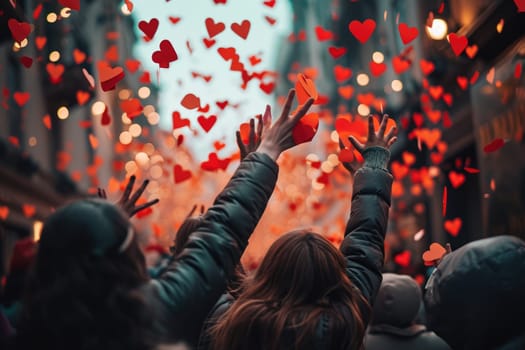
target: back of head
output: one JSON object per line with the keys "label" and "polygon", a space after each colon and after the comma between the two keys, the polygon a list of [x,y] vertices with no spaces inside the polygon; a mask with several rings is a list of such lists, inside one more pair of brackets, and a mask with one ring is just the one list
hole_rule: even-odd
{"label": "back of head", "polygon": [[72,203],[58,210],[47,219],[43,228],[35,264],[29,280],[17,337],[18,348],[45,348],[64,349],[78,348],[81,344],[83,349],[109,348],[124,348],[141,349],[145,348],[142,329],[147,323],[144,304],[136,289],[146,281],[144,261],[129,221],[125,214],[105,200],[88,199]]}
{"label": "back of head", "polygon": [[525,330],[525,305],[523,298],[525,291],[525,242],[516,237],[506,236],[500,236],[472,242],[445,256],[428,282],[425,297],[429,326],[454,349],[467,349],[494,348],[505,343]]}
{"label": "back of head", "polygon": [[[341,254],[330,242],[320,235],[305,231],[294,231],[279,238],[270,248],[253,278],[246,281],[239,297],[214,329],[215,349],[233,349],[254,348],[255,344],[260,344],[261,348],[268,349],[290,348],[294,347],[304,349],[324,348],[341,349],[356,349],[360,346],[364,329],[360,306],[366,303],[360,294],[353,286],[345,274],[345,262]],[[320,339],[319,327],[323,317],[328,318],[330,326],[326,339]]]}
{"label": "back of head", "polygon": [[414,279],[407,275],[401,275],[389,273],[384,273],[381,286],[373,306],[372,321],[373,325],[385,324],[399,328],[404,328],[412,325],[418,313],[420,306],[422,297],[420,287]]}

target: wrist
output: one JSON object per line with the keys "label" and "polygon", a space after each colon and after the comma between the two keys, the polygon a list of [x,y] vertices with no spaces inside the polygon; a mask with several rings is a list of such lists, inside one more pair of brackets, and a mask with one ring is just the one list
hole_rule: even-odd
{"label": "wrist", "polygon": [[365,149],[362,153],[364,160],[364,167],[374,168],[378,168],[386,170],[387,168],[390,157],[390,151],[386,148],[379,146],[373,146]]}
{"label": "wrist", "polygon": [[262,142],[264,143],[261,143],[257,150],[257,152],[263,153],[270,157],[272,160],[276,161],[281,153],[279,149],[276,147],[272,145]]}

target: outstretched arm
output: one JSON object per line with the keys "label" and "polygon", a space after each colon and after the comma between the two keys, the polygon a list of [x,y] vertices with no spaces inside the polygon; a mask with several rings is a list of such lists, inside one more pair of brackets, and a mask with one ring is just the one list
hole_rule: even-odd
{"label": "outstretched arm", "polygon": [[278,167],[275,161],[283,151],[294,146],[292,135],[293,128],[300,118],[305,115],[314,100],[310,100],[293,116],[289,116],[294,96],[293,89],[289,94],[281,116],[272,127],[268,128],[263,134],[261,143],[257,151],[246,156],[229,182],[216,199],[214,203],[201,218],[201,222],[189,238],[181,253],[175,258],[161,277],[153,282],[150,287],[155,299],[161,303],[172,322],[170,326],[175,330],[179,326],[179,332],[190,327],[200,327],[205,318],[221,294],[225,291],[227,279],[232,275],[248,243],[249,238],[262,215],[276,183],[278,172]]}
{"label": "outstretched arm", "polygon": [[369,116],[369,131],[367,144],[363,145],[354,138],[350,139],[355,148],[362,154],[365,161],[363,167],[355,173],[352,199],[351,214],[345,232],[345,237],[340,249],[346,260],[347,275],[369,303],[372,304],[382,281],[381,271],[384,260],[384,241],[387,225],[391,194],[392,177],[388,171],[387,166],[390,156],[389,148],[396,140],[395,134],[396,130],[392,128],[385,137],[385,130],[388,117],[384,116],[378,132],[374,132],[373,117]]}

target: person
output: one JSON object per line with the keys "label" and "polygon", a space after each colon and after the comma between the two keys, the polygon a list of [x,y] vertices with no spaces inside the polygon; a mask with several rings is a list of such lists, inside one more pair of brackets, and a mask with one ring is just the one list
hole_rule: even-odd
{"label": "person", "polygon": [[184,248],[159,278],[148,280],[143,256],[128,216],[136,211],[136,193],[130,197],[127,187],[121,209],[102,199],[86,199],[69,204],[53,213],[44,223],[33,273],[24,301],[21,319],[13,345],[16,349],[149,349],[159,344],[192,343],[194,334],[197,338],[204,319],[219,297],[225,290],[227,280],[233,273],[247,244],[250,236],[259,220],[274,189],[278,173],[278,167],[275,161],[281,153],[294,146],[292,130],[312,105],[313,99],[308,100],[294,115],[289,115],[296,91],[290,90],[280,118],[271,126],[271,116],[265,119],[265,128],[260,146],[243,160],[226,186],[203,216],[200,224],[190,236]]}
{"label": "person", "polygon": [[396,140],[394,128],[384,135],[388,117],[384,115],[378,133],[374,131],[373,116],[368,119],[369,130],[367,143],[363,145],[354,138],[350,139],[354,147],[363,154],[365,161],[364,166],[356,172],[352,198],[352,208],[344,239],[339,252],[324,236],[308,231],[294,231],[281,236],[268,250],[254,276],[245,280],[241,293],[237,299],[217,309],[206,324],[207,328],[203,332],[199,348],[239,350],[244,349],[360,349],[370,313],[369,306],[373,303],[382,279],[381,270],[384,258],[384,244],[391,193],[392,177],[386,168],[390,155],[389,148]]}
{"label": "person", "polygon": [[430,350],[450,350],[449,346],[433,332],[428,331],[424,325],[415,323],[422,301],[422,292],[416,281],[408,275],[400,275],[386,272],[383,276],[383,280],[373,307],[371,322],[366,334],[364,344],[366,350],[381,350],[385,349],[396,350],[417,350],[421,349]]}
{"label": "person", "polygon": [[525,241],[515,237],[503,235],[471,242],[444,256],[428,280],[424,297],[427,312],[428,326],[454,349],[485,349],[512,350],[525,349],[525,305],[523,298],[525,291]]}

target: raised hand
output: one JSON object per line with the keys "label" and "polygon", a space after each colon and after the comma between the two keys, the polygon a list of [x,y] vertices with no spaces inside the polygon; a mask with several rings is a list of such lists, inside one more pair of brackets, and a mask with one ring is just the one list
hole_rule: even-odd
{"label": "raised hand", "polygon": [[[240,150],[241,160],[245,158],[248,154],[254,152],[259,146],[261,142],[263,132],[268,129],[271,123],[271,116],[265,118],[266,123],[263,122],[262,115],[257,115],[257,129],[255,126],[255,120],[251,117],[249,124],[250,131],[249,132],[248,144],[245,144],[242,139],[240,131],[236,131],[236,136],[237,144]],[[270,112],[270,107],[268,106],[266,107],[265,116],[267,116]],[[268,120],[270,121],[268,124]]]}
{"label": "raised hand", "polygon": [[[152,206],[158,203],[160,199],[155,199],[137,206],[136,207],[136,203],[146,188],[149,183],[149,180],[144,180],[139,188],[132,194],[133,187],[136,180],[136,176],[132,175],[129,180],[121,197],[116,204],[118,206],[127,213],[129,217],[133,217],[137,213],[142,210]],[[107,199],[107,195],[105,190],[101,188],[98,188],[98,196],[101,198]]]}
{"label": "raised hand", "polygon": [[393,143],[397,140],[397,136],[395,136],[397,129],[395,126],[385,135],[386,126],[388,121],[389,116],[385,114],[382,119],[378,132],[376,133],[374,128],[373,117],[371,114],[368,118],[368,135],[366,143],[364,145],[357,140],[354,136],[350,136],[349,139],[353,146],[362,154],[367,148],[372,147],[382,147],[388,149],[392,146]]}
{"label": "raised hand", "polygon": [[[295,90],[291,89],[288,94],[284,107],[280,116],[277,121],[262,134],[262,140],[258,150],[260,152],[265,153],[274,160],[276,160],[282,152],[295,146],[296,145],[293,139],[293,129],[302,117],[306,114],[315,100],[311,97],[294,115],[290,116],[290,112],[295,95]],[[268,106],[265,114],[265,118],[263,118],[264,123],[268,123],[271,118],[271,112]]]}

